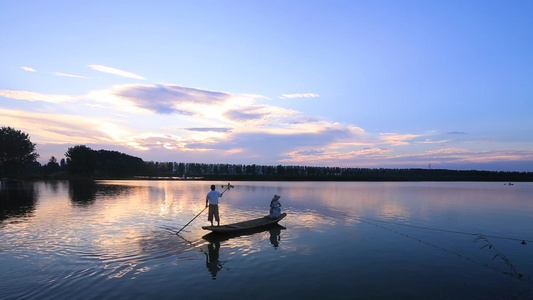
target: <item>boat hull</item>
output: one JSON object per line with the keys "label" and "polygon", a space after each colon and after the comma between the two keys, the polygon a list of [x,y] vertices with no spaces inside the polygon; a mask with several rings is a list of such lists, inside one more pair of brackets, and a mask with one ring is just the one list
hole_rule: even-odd
{"label": "boat hull", "polygon": [[271,219],[267,216],[260,218],[226,225],[216,226],[203,226],[202,229],[207,230],[214,232],[221,233],[231,233],[250,230],[266,227],[270,225],[277,224],[281,220],[288,214],[282,213],[279,218],[275,219]]}

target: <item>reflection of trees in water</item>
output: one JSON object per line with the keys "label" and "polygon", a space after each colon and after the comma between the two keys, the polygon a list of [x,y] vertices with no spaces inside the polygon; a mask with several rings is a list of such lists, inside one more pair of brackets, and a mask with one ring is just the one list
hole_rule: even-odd
{"label": "reflection of trees in water", "polygon": [[63,183],[64,185],[65,181],[53,180],[46,180],[48,181],[44,181],[44,185],[48,188],[55,194],[57,194],[59,190],[60,182],[62,186],[62,188],[64,188]]}
{"label": "reflection of trees in water", "polygon": [[96,194],[98,189],[95,181],[89,180],[73,180],[69,182],[69,187],[68,191],[70,199],[74,204],[83,205],[89,205],[93,204],[96,198]]}
{"label": "reflection of trees in water", "polygon": [[69,182],[69,196],[71,200],[74,204],[81,205],[89,205],[93,204],[97,197],[117,197],[132,190],[134,188],[131,186],[113,185],[107,185],[99,184],[92,180],[73,180]]}
{"label": "reflection of trees in water", "polygon": [[21,181],[0,181],[0,222],[10,217],[20,217],[30,215],[35,210],[35,206],[38,195],[33,182]]}

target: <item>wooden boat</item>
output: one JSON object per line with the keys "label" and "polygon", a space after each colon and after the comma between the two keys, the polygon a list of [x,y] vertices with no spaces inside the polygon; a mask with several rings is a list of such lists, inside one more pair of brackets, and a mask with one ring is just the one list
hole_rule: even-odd
{"label": "wooden boat", "polygon": [[270,225],[277,224],[281,220],[288,214],[282,213],[279,218],[275,219],[271,219],[267,216],[260,218],[231,224],[218,226],[203,226],[202,229],[207,230],[218,233],[233,233],[235,232],[251,230],[259,228],[266,227]]}
{"label": "wooden boat", "polygon": [[252,235],[264,232],[269,232],[271,236],[279,236],[282,230],[286,230],[286,228],[279,224],[277,223],[257,228],[246,230],[231,232],[210,232],[201,237],[205,240],[211,243],[218,243],[229,240],[234,238]]}

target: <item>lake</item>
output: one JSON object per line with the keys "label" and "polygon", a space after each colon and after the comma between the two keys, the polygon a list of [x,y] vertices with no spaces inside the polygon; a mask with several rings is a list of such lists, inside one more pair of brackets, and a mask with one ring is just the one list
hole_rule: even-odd
{"label": "lake", "polygon": [[533,299],[533,183],[473,182],[230,182],[234,186],[220,200],[221,225],[267,215],[270,200],[276,194],[281,196],[282,211],[289,215],[277,226],[252,234],[230,237],[210,236],[200,227],[208,224],[206,211],[182,230],[179,235],[175,234],[205,208],[205,196],[213,182],[221,192],[226,182],[184,181],[39,181],[35,182],[2,182],[0,192],[0,299],[334,299]]}

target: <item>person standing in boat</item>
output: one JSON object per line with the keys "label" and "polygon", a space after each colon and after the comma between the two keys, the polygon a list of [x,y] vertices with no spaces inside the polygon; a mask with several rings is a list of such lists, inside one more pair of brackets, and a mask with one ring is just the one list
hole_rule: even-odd
{"label": "person standing in boat", "polygon": [[206,199],[206,207],[210,206],[209,207],[208,214],[208,221],[212,222],[211,223],[211,226],[213,226],[213,217],[217,222],[217,226],[220,226],[220,220],[218,204],[219,202],[219,197],[222,197],[223,193],[219,193],[221,192],[214,190],[216,189],[215,185],[211,185],[211,191],[207,194]]}
{"label": "person standing in boat", "polygon": [[271,201],[270,206],[270,213],[269,217],[272,219],[276,219],[280,217],[281,213],[281,203],[279,202],[280,196],[276,195],[275,195]]}

